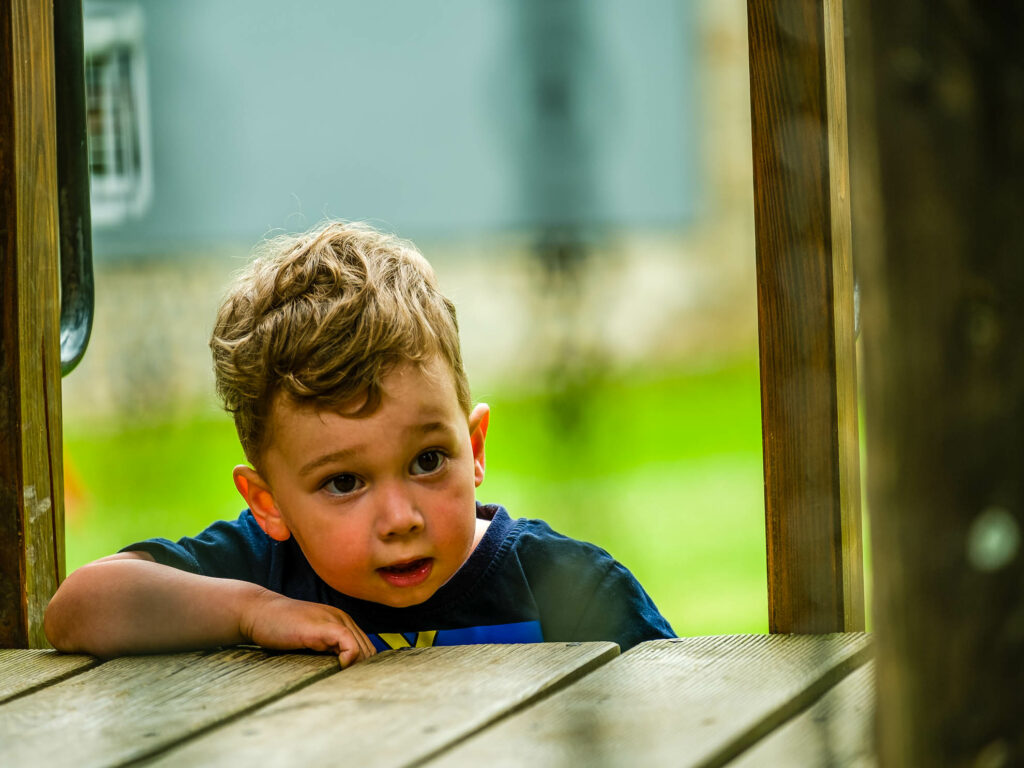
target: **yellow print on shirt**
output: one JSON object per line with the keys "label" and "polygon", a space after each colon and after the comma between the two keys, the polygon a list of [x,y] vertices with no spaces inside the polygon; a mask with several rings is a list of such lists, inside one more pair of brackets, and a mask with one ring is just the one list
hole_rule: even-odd
{"label": "yellow print on shirt", "polygon": [[[405,637],[399,633],[378,633],[378,637],[392,649],[396,649],[413,647]],[[423,631],[417,633],[416,642],[414,647],[419,648],[433,647],[436,638],[437,630]]]}

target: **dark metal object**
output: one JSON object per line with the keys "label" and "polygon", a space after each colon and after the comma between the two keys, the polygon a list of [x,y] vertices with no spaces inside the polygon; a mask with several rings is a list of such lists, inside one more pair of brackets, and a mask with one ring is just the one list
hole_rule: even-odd
{"label": "dark metal object", "polygon": [[56,97],[58,195],[61,278],[61,307],[60,334],[62,375],[70,374],[84,355],[91,333],[94,309],[94,297],[87,133],[82,0],[54,0],[54,33]]}

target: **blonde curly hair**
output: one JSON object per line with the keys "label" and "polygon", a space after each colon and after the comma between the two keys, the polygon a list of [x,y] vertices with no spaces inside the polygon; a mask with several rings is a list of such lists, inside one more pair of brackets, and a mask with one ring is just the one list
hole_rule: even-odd
{"label": "blonde curly hair", "polygon": [[423,363],[439,355],[451,369],[460,406],[468,415],[471,405],[469,386],[461,358],[455,305],[439,292],[433,268],[412,244],[363,224],[331,221],[299,236],[285,236],[265,242],[256,258],[237,276],[219,310],[210,342],[217,390],[226,410],[232,413],[240,441],[249,461],[256,466],[268,438],[268,416],[275,397],[282,392],[297,404],[322,409],[337,409],[365,396],[355,416],[371,415],[380,404],[382,381],[394,366],[402,362]]}

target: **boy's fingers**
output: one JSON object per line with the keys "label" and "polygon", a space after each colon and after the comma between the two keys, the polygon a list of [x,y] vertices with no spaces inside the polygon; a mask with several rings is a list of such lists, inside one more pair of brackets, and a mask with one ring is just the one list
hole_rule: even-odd
{"label": "boy's fingers", "polygon": [[350,632],[353,643],[353,649],[357,655],[357,660],[362,660],[367,658],[375,652],[373,646],[365,635],[359,630]]}
{"label": "boy's fingers", "polygon": [[344,625],[349,632],[356,643],[360,651],[360,658],[367,658],[375,654],[376,650],[366,634],[358,626],[347,614],[343,614],[344,618]]}
{"label": "boy's fingers", "polygon": [[337,653],[340,665],[343,669],[346,668],[355,662],[359,660],[360,657],[358,648],[343,648]]}
{"label": "boy's fingers", "polygon": [[376,650],[366,634],[360,629],[356,627],[354,634],[359,645],[362,650],[362,658],[368,658],[376,653]]}
{"label": "boy's fingers", "polygon": [[334,648],[343,668],[354,662],[367,658],[375,653],[372,644],[364,633],[356,627],[341,625],[330,640],[329,646]]}

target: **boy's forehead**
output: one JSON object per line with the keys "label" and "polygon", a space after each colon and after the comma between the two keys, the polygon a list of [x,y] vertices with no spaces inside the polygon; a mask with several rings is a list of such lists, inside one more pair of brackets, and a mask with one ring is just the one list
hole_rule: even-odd
{"label": "boy's forehead", "polygon": [[454,374],[447,363],[438,355],[433,355],[421,361],[403,361],[392,367],[383,380],[384,391],[400,389],[406,386],[420,387],[426,384],[447,389],[454,393]]}
{"label": "boy's forehead", "polygon": [[268,416],[271,423],[298,414],[308,415],[328,413],[346,418],[359,419],[371,417],[387,402],[408,406],[418,418],[440,418],[448,414],[452,408],[461,413],[453,373],[442,359],[436,356],[424,361],[403,361],[393,366],[383,377],[376,408],[365,410],[370,394],[369,386],[352,397],[332,399],[328,393],[319,401],[301,401],[284,391],[278,391],[272,399]]}
{"label": "boy's forehead", "polygon": [[371,412],[354,415],[366,401],[366,393],[346,403],[348,412],[334,406],[297,401],[286,393],[279,393],[273,398],[267,421],[261,460],[265,462],[262,470],[270,476],[282,470],[282,466],[291,466],[291,472],[307,473],[308,467],[321,465],[326,458],[371,451],[378,456],[388,451],[404,450],[427,435],[447,434],[451,440],[468,436],[468,418],[457,396],[453,377],[443,365],[409,363],[396,368],[385,377],[379,402]]}

